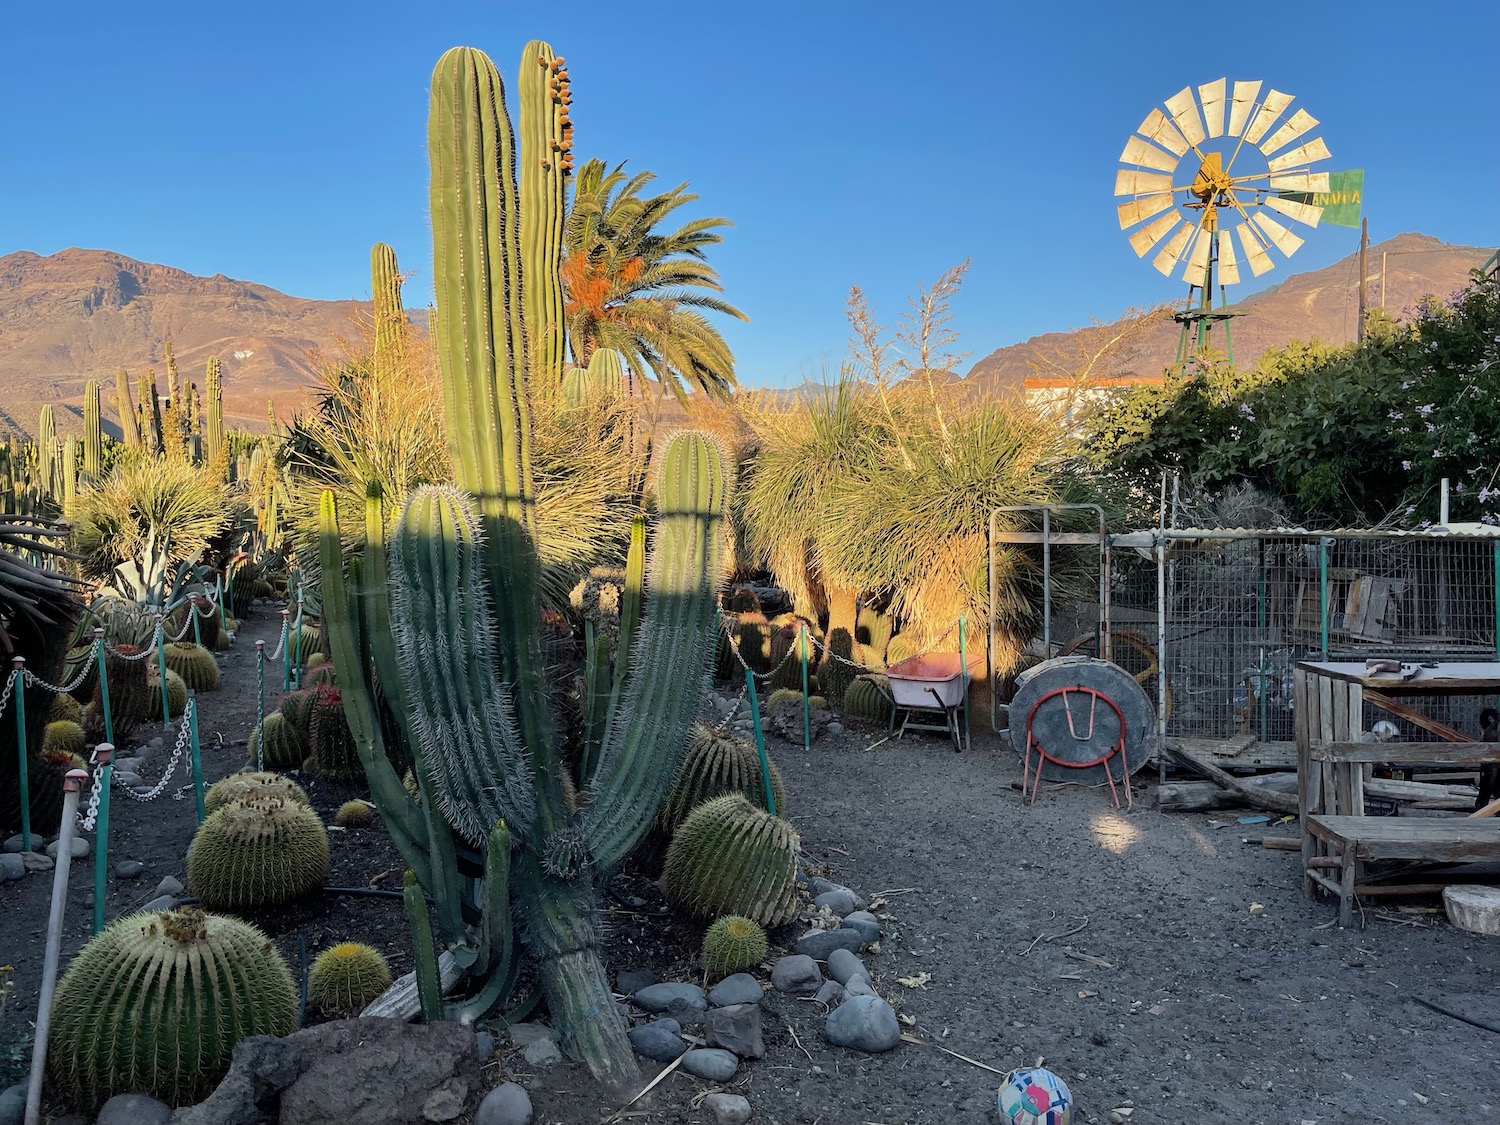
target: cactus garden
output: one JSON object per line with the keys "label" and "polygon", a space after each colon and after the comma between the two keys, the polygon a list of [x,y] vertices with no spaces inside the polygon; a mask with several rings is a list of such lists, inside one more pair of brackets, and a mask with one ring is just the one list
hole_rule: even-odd
{"label": "cactus garden", "polygon": [[[1370,1087],[1369,1105],[1425,1107],[1432,1120],[1492,1120],[1500,1089],[1475,1044],[1410,989],[1413,962],[1450,990],[1486,991],[1494,952],[1422,914],[1384,911],[1379,938],[1327,928],[1281,876],[1273,818],[1164,819],[1135,791],[1035,778],[991,706],[1054,656],[1055,603],[1109,607],[1108,553],[1068,522],[1056,553],[1021,533],[1028,512],[1165,513],[1167,485],[1102,461],[1098,432],[964,387],[951,321],[967,262],[920,289],[893,330],[857,286],[847,293],[848,355],[836,376],[783,393],[743,387],[731,342],[746,316],[729,298],[734,238],[696,195],[593,145],[589,129],[639,98],[623,67],[576,75],[549,42],[449,48],[359,176],[392,181],[387,207],[424,215],[420,240],[362,227],[354,263],[363,290],[334,351],[310,353],[317,382],[247,414],[243,373],[256,348],[153,338],[149,362],[80,378],[0,440],[0,1125],[308,1125],[315,1122],[640,1123],[993,1122],[999,1085],[1045,1064],[1079,1095],[1072,1122],[1343,1120],[1337,1092]],[[1474,318],[1499,342],[1490,281],[1475,277],[1470,298],[1429,314],[1444,348]],[[1149,421],[1114,417],[1114,439],[1167,425],[1163,403]],[[1436,1052],[1480,1074],[1438,1082]]]}

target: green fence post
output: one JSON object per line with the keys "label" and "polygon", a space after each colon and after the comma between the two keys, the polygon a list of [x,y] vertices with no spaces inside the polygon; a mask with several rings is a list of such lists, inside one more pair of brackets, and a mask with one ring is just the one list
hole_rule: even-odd
{"label": "green fence post", "polygon": [[100,743],[94,751],[100,767],[100,790],[95,822],[94,867],[94,904],[92,924],[92,934],[98,934],[103,930],[105,922],[105,901],[109,823],[109,800],[113,769],[113,759],[115,748],[112,743]]}
{"label": "green fence post", "polygon": [[22,831],[22,852],[31,851],[31,834],[30,827],[28,761],[26,737],[25,702],[25,657],[15,656],[13,660],[10,684],[15,707],[19,764],[19,791]]}
{"label": "green fence post", "polygon": [[304,592],[299,583],[297,595],[297,612],[294,624],[295,632],[295,648],[292,655],[292,682],[294,687],[300,691],[302,668],[302,642],[303,624],[305,617]]}
{"label": "green fence post", "polygon": [[184,717],[189,727],[191,760],[194,785],[197,823],[201,825],[205,818],[205,799],[195,690],[189,692]]}
{"label": "green fence post", "polygon": [[747,688],[747,693],[760,765],[767,811],[772,815],[776,815],[776,807],[771,780],[770,767],[760,716],[753,672],[749,667],[745,667],[744,672]]}
{"label": "green fence post", "polygon": [[216,575],[217,605],[221,631],[227,632],[227,616],[224,606],[224,598],[225,590],[222,573]]}
{"label": "green fence post", "polygon": [[169,729],[171,723],[169,694],[166,676],[167,669],[164,655],[165,639],[162,614],[157,614],[156,632],[155,637],[160,689],[163,712],[163,729]]}
{"label": "green fence post", "polygon": [[[966,651],[966,618],[962,615],[958,620],[958,633],[961,664],[961,681],[963,688],[963,695],[962,702],[964,718],[964,746],[966,750],[971,747],[969,709],[969,691],[970,681]],[[1100,651],[1096,646],[1096,652]]]}
{"label": "green fence post", "polygon": [[102,627],[96,627],[94,633],[97,647],[96,651],[102,715],[106,742],[113,746],[115,741],[113,731],[110,700],[107,678],[107,669],[105,635]]}
{"label": "green fence post", "polygon": [[264,771],[264,683],[265,661],[265,640],[256,640],[257,706],[256,767],[257,771]]}
{"label": "green fence post", "polygon": [[804,721],[804,750],[810,749],[810,717],[807,628],[805,622],[799,622],[799,640]]}
{"label": "green fence post", "polygon": [[282,621],[281,642],[280,646],[283,676],[283,693],[290,691],[290,610],[285,608],[281,611]]}
{"label": "green fence post", "polygon": [[188,610],[192,617],[193,632],[195,645],[202,646],[201,633],[201,629],[198,610],[200,600],[196,595],[188,601]]}

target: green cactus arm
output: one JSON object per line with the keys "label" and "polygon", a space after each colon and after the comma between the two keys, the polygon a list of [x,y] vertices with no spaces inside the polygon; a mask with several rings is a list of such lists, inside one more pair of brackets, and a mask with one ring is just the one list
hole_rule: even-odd
{"label": "green cactus arm", "polygon": [[610,702],[613,694],[608,642],[598,634],[592,621],[586,621],[583,678],[586,695],[584,703],[584,728],[579,766],[579,786],[588,786],[597,765],[599,749],[610,712]]}
{"label": "green cactus arm", "polygon": [[102,472],[102,444],[101,399],[100,385],[97,380],[89,380],[86,386],[84,420],[84,445],[83,470],[88,479],[92,481],[98,480]]}
{"label": "green cactus arm", "polygon": [[524,836],[538,819],[540,803],[534,789],[527,747],[521,742],[509,693],[495,678],[497,636],[490,619],[483,574],[484,554],[475,520],[464,497],[451,489],[429,486],[413,492],[389,541],[391,620],[402,692],[416,746],[436,784],[436,797],[453,829],[474,845],[486,839],[491,825],[503,819]]}
{"label": "green cactus arm", "polygon": [[205,377],[206,416],[205,427],[205,458],[211,463],[215,462],[225,442],[222,407],[222,376],[221,363],[217,357],[212,357],[207,361]]}
{"label": "green cactus arm", "polygon": [[642,616],[646,566],[646,521],[644,515],[637,515],[632,520],[629,545],[627,550],[623,596],[620,611],[619,643],[616,656],[615,677],[616,693],[623,685]]}
{"label": "green cactus arm", "polygon": [[478,970],[492,975],[511,976],[515,957],[509,891],[511,839],[507,826],[502,820],[492,828],[487,841],[485,864]]}
{"label": "green cactus arm", "polygon": [[630,655],[629,677],[601,749],[599,768],[583,818],[591,854],[602,871],[612,870],[628,855],[649,828],[667,794],[679,764],[707,677],[714,644],[715,592],[719,579],[727,483],[721,453],[710,436],[685,433],[672,436],[664,450],[657,488],[658,515],[649,576],[649,609]]}
{"label": "green cactus arm", "polygon": [[563,378],[565,351],[564,302],[559,272],[566,205],[566,176],[569,165],[565,69],[547,42],[530,41],[522,51],[518,77],[521,156],[519,163],[520,245],[523,267],[523,314],[532,355],[528,356],[535,377],[554,385]]}
{"label": "green cactus arm", "polygon": [[403,876],[403,903],[412,935],[415,972],[421,1015],[424,1022],[434,1022],[442,1019],[444,1014],[440,979],[428,907],[421,891],[418,876],[409,868]]}
{"label": "green cactus arm", "polygon": [[539,564],[534,547],[535,499],[531,462],[526,338],[520,293],[522,288],[514,140],[498,72],[482,51],[455,47],[441,57],[433,74],[428,133],[431,168],[430,207],[434,234],[435,340],[457,485],[475,498],[488,548],[485,553],[492,604],[498,626],[497,667],[504,682],[515,685],[518,723],[525,742],[538,757],[538,773],[547,785],[561,785],[546,697],[536,580]]}
{"label": "green cactus arm", "polygon": [[599,348],[590,357],[587,370],[590,385],[614,397],[624,395],[625,385],[623,364],[620,352],[612,348]]}
{"label": "green cactus arm", "polygon": [[402,282],[394,249],[387,244],[378,242],[372,247],[371,258],[373,313],[375,335],[373,361],[378,371],[385,371],[398,362],[406,326],[401,294]]}
{"label": "green cactus arm", "polygon": [[142,441],[139,418],[131,398],[127,373],[122,367],[116,371],[116,407],[119,414],[123,440],[127,447],[138,447]]}

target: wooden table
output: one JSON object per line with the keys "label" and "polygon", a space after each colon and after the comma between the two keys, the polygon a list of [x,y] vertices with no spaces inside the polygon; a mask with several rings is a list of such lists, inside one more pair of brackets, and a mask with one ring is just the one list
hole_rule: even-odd
{"label": "wooden table", "polygon": [[[1364,816],[1364,785],[1375,765],[1412,764],[1474,766],[1500,761],[1500,744],[1469,741],[1471,737],[1395,700],[1396,696],[1493,696],[1500,691],[1500,662],[1445,662],[1426,667],[1414,662],[1403,665],[1402,674],[1371,673],[1363,662],[1304,662],[1298,665],[1294,681],[1299,793],[1305,892],[1311,897],[1325,891],[1339,896],[1341,924],[1351,924],[1355,896],[1369,885],[1361,883],[1362,864],[1375,860],[1396,859],[1438,863],[1469,862],[1500,857],[1500,822],[1466,818],[1393,818]],[[1368,702],[1445,740],[1437,742],[1367,742],[1363,740],[1363,707]]]}

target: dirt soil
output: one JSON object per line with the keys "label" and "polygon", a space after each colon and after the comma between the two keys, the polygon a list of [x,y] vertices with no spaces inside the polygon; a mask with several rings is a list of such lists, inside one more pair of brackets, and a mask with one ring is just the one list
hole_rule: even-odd
{"label": "dirt soil", "polygon": [[[909,1041],[883,1057],[834,1048],[824,1040],[822,1005],[767,993],[766,1054],[726,1087],[746,1096],[765,1125],[962,1125],[997,1122],[996,1091],[1005,1071],[1041,1060],[1067,1080],[1078,1103],[1073,1122],[1106,1122],[1114,1109],[1131,1109],[1130,1125],[1285,1125],[1395,1122],[1468,1123],[1500,1120],[1500,1075],[1494,1035],[1420,1007],[1416,995],[1490,1023],[1500,1022],[1500,942],[1451,928],[1437,911],[1366,910],[1364,928],[1340,930],[1333,904],[1303,898],[1295,854],[1241,844],[1244,835],[1295,834],[1291,826],[1240,826],[1234,812],[1159,814],[1141,777],[1134,810],[1115,811],[1106,790],[1047,785],[1034,808],[1020,800],[1018,760],[996,738],[979,736],[962,756],[931,735],[878,743],[885,732],[857,728],[803,748],[772,742],[810,869],[853,887],[889,918],[880,953],[866,958],[878,989],[910,1020]],[[294,966],[339,939],[365,940],[385,950],[398,974],[410,968],[409,938],[397,901],[326,895],[261,920]],[[148,873],[135,881],[108,880],[110,919],[143,905],[163,875],[182,877],[194,820],[191,799],[134,805],[116,796],[109,860],[140,859]],[[661,979],[692,979],[700,926],[664,915],[653,883],[637,871],[612,885],[610,969],[652,968]],[[0,1070],[11,1052],[28,1052],[50,877],[35,874],[0,886],[0,962],[15,965],[13,993],[0,1020]],[[242,765],[255,710],[254,639],[274,647],[280,617],[268,606],[255,615],[223,662],[224,688],[202,698],[205,770],[210,781]],[[512,1078],[531,1090],[539,1125],[596,1123],[622,1105],[570,1066],[540,1073],[504,1045],[484,1070],[493,1083]],[[331,886],[393,887],[400,860],[380,829],[332,833]],[[701,1096],[715,1087],[677,1071],[619,1120],[669,1125],[709,1122]],[[74,866],[64,958],[88,936],[91,866]],[[357,788],[310,779],[310,797],[325,819]],[[267,709],[281,696],[278,669],[267,683]],[[158,752],[143,772],[153,782],[166,756]],[[771,936],[785,949],[799,932],[793,927]]]}

